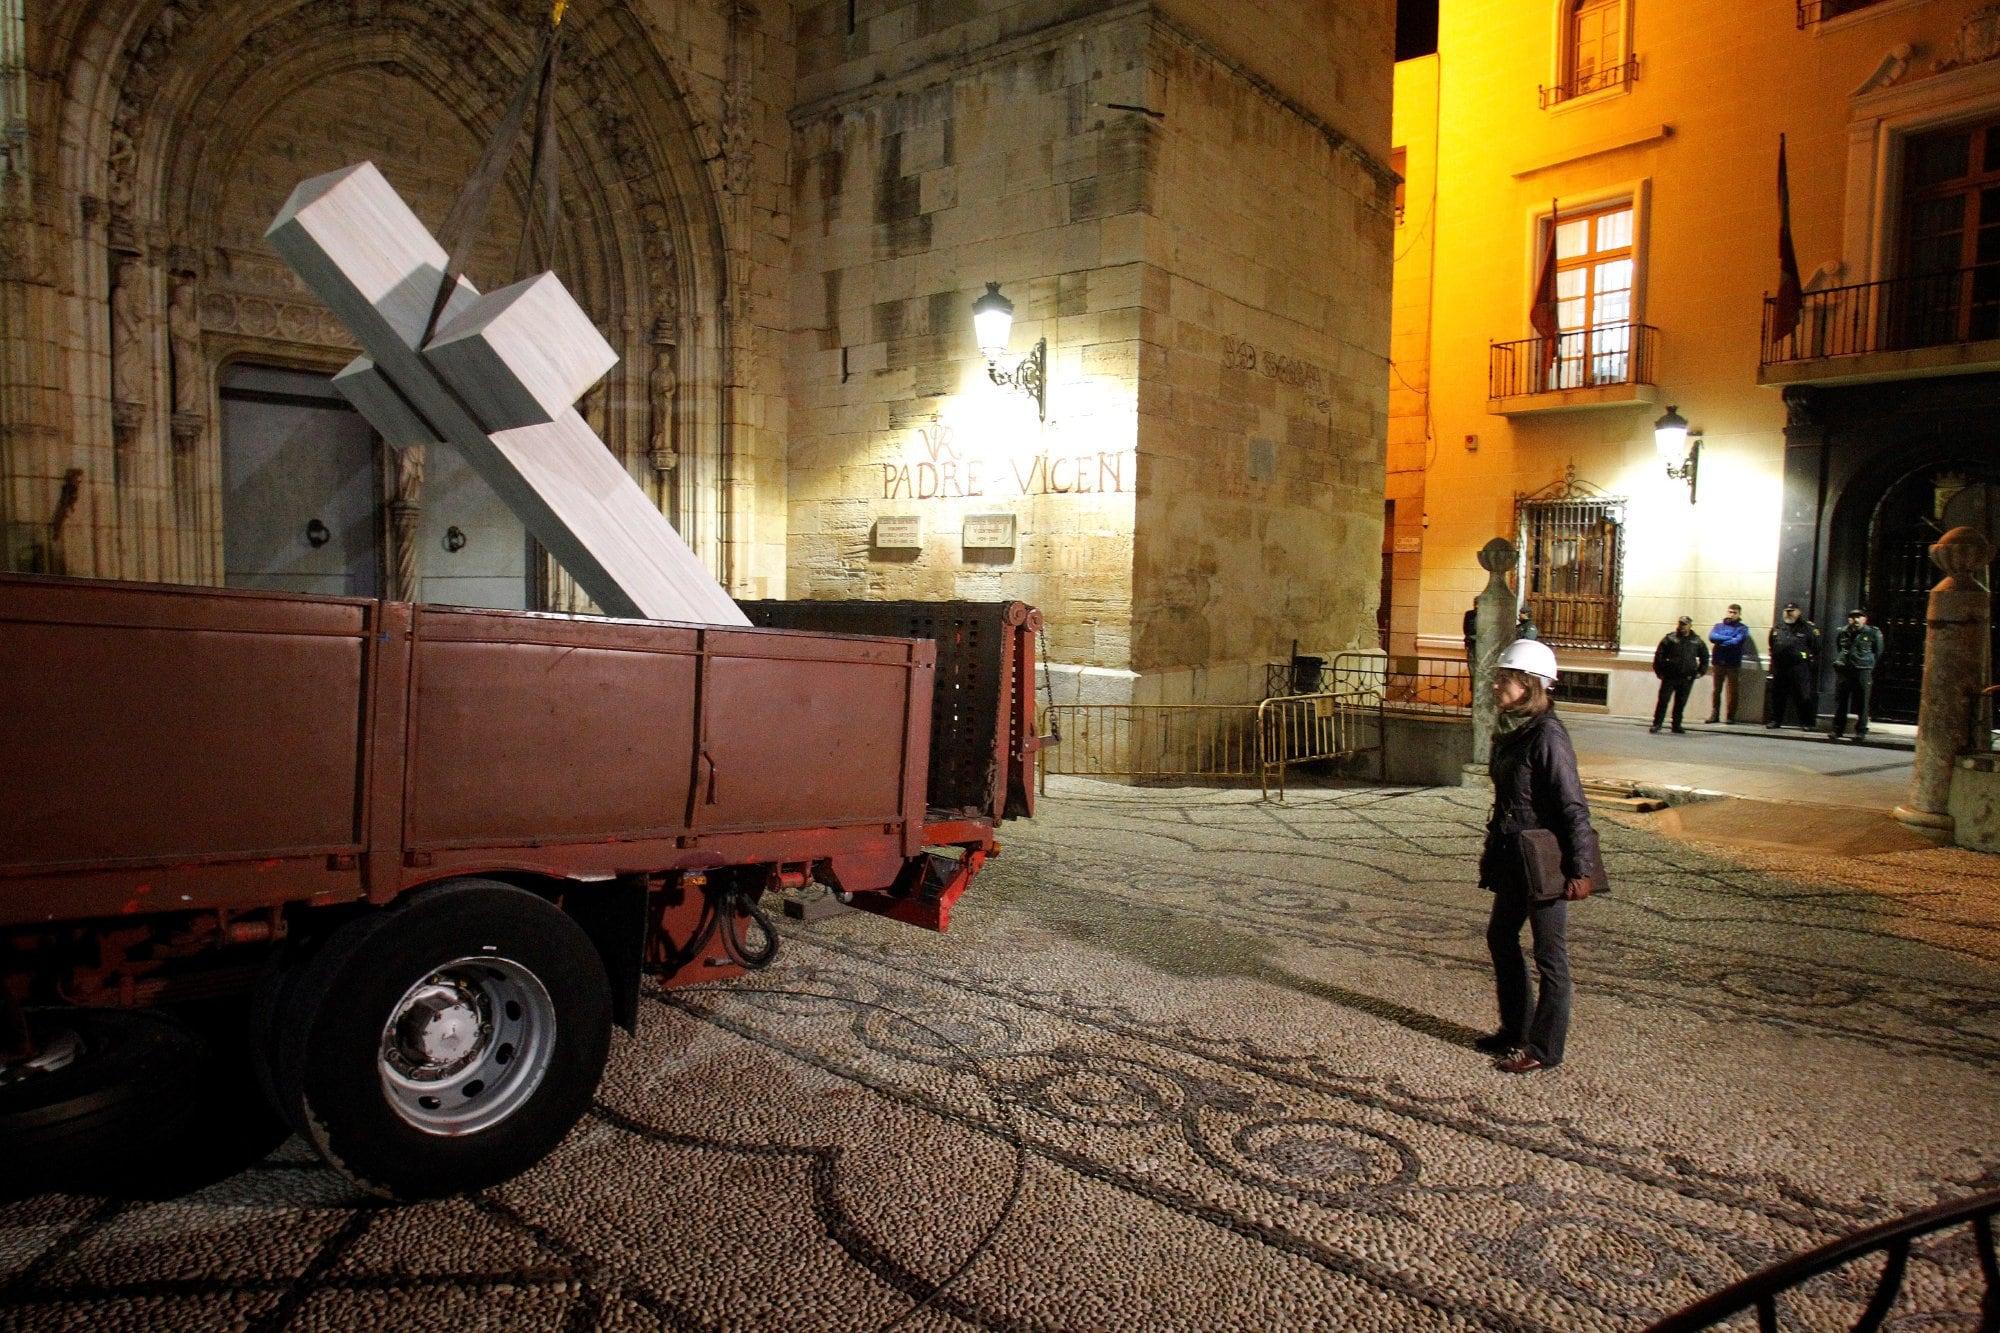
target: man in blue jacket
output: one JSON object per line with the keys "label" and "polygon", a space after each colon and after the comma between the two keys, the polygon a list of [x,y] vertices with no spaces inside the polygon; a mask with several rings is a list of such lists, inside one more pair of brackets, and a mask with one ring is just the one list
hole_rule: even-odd
{"label": "man in blue jacket", "polygon": [[1856,720],[1855,743],[1865,740],[1868,729],[1872,674],[1884,651],[1884,639],[1881,631],[1868,623],[1865,609],[1857,608],[1848,612],[1846,624],[1836,633],[1834,664],[1835,682],[1835,709],[1830,739],[1843,739],[1850,703],[1854,706]]}
{"label": "man in blue jacket", "polygon": [[1743,654],[1749,639],[1747,627],[1741,621],[1740,604],[1730,604],[1722,621],[1714,625],[1707,637],[1713,647],[1711,672],[1712,684],[1710,724],[1726,721],[1733,725],[1737,719],[1738,682]]}

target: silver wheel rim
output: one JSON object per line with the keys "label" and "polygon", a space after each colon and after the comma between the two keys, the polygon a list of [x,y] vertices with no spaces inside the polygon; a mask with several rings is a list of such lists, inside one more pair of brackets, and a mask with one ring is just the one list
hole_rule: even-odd
{"label": "silver wheel rim", "polygon": [[533,972],[508,958],[464,957],[438,967],[408,989],[394,1007],[382,1031],[377,1063],[387,1103],[401,1119],[422,1132],[443,1136],[477,1134],[506,1120],[532,1097],[548,1068],[556,1035],[555,1009],[546,989]]}

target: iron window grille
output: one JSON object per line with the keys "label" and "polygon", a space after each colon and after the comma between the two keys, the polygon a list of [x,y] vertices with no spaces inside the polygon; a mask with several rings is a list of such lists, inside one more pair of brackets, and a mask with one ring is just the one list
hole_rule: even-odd
{"label": "iron window grille", "polygon": [[1561,481],[1535,493],[1516,498],[1516,522],[1521,560],[1522,597],[1543,641],[1553,646],[1615,650],[1620,646],[1625,498],[1606,496],[1587,483],[1577,481],[1572,464]]}

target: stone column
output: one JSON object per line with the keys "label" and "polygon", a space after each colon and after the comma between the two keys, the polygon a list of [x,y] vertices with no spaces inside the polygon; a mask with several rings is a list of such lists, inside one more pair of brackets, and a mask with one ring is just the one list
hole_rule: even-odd
{"label": "stone column", "polygon": [[394,556],[389,596],[392,600],[413,602],[418,600],[419,561],[418,540],[426,446],[412,444],[393,451],[396,465],[395,491],[389,505]]}
{"label": "stone column", "polygon": [[1518,549],[1504,538],[1494,538],[1479,551],[1478,560],[1489,576],[1487,586],[1476,598],[1476,644],[1478,661],[1471,668],[1473,734],[1472,761],[1466,768],[1467,779],[1484,779],[1497,723],[1497,713],[1492,697],[1493,663],[1500,650],[1513,639],[1517,620],[1518,602],[1514,590],[1507,584],[1507,575],[1517,567]]}
{"label": "stone column", "polygon": [[1954,823],[1947,810],[1955,760],[1968,743],[1978,694],[1990,682],[1989,643],[1990,593],[1984,573],[1996,554],[1993,543],[1975,528],[1957,526],[1928,549],[1932,559],[1946,575],[1930,593],[1917,745],[1909,801],[1893,813],[1905,825],[1950,830]]}

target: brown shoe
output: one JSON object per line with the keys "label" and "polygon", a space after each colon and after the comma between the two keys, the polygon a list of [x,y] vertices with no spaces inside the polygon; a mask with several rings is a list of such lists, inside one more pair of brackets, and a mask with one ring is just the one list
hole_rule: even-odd
{"label": "brown shoe", "polygon": [[1499,1071],[1514,1074],[1527,1074],[1554,1067],[1529,1054],[1523,1052],[1496,1062],[1494,1067]]}

